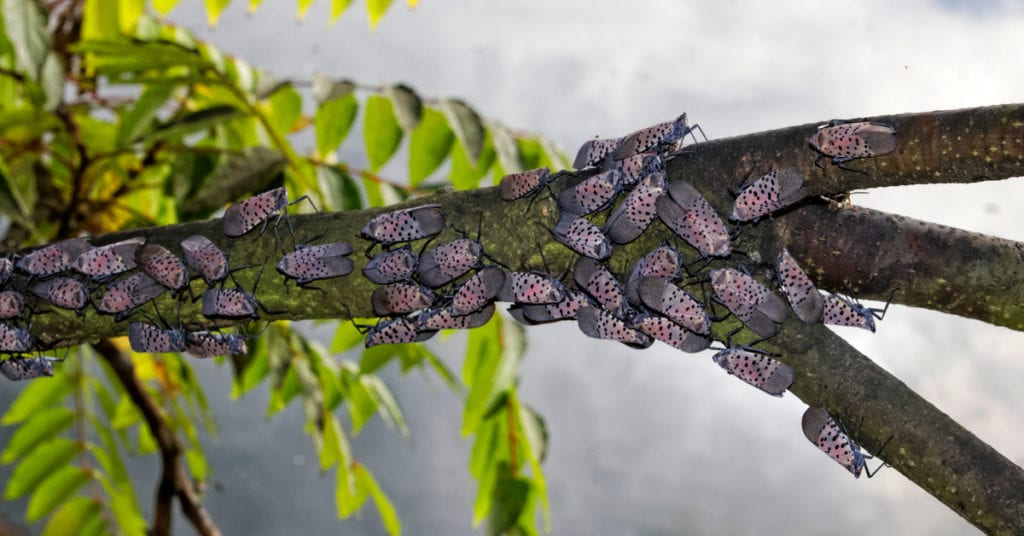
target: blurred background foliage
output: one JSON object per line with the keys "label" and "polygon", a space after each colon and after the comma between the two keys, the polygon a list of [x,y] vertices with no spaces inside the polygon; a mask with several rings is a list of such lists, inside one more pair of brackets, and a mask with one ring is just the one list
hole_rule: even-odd
{"label": "blurred background foliage", "polygon": [[[423,96],[406,84],[367,85],[335,73],[283,81],[161,19],[177,5],[177,0],[55,0],[0,0],[0,231],[5,251],[55,240],[206,218],[218,214],[226,205],[272,187],[285,186],[294,199],[307,194],[326,210],[350,210],[389,204],[443,188],[470,189],[489,184],[506,173],[542,166],[561,169],[568,165],[565,155],[542,137],[501,125],[459,99]],[[338,517],[349,517],[372,502],[388,534],[401,533],[400,514],[348,442],[371,418],[380,417],[402,437],[409,434],[399,402],[375,371],[395,360],[403,369],[435,372],[465,404],[462,433],[474,439],[469,469],[479,483],[472,523],[487,522],[487,533],[536,534],[550,524],[542,465],[547,436],[543,420],[517,394],[518,367],[525,345],[520,326],[496,316],[489,324],[468,334],[461,374],[423,345],[382,346],[359,352],[362,336],[351,323],[338,323],[330,348],[323,348],[287,322],[247,328],[257,339],[245,357],[215,360],[218,366],[234,367],[233,400],[264,384],[270,391],[269,418],[299,400],[306,416],[306,431],[319,453],[319,471],[334,473]],[[14,470],[3,491],[4,500],[27,498],[26,520],[46,534],[143,534],[152,525],[139,506],[155,491],[132,486],[123,456],[148,456],[158,463],[162,445],[123,381],[96,349],[75,348],[54,377],[28,383],[3,413],[1,424],[15,429],[0,458]],[[124,339],[111,341],[114,350],[130,356],[135,375],[181,443],[189,475],[200,495],[212,471],[204,455],[203,442],[216,438],[217,426],[207,404],[208,395],[193,371],[191,357],[171,354],[133,354]],[[339,147],[357,135],[350,131],[361,113],[367,169],[357,168],[337,158]],[[407,177],[383,177],[377,173],[405,145],[408,158]],[[391,0],[366,0],[369,25],[376,26],[391,5]],[[214,25],[228,0],[205,0],[209,24]],[[332,22],[352,7],[349,0],[331,0]],[[301,19],[312,2],[299,0],[296,11]]]}

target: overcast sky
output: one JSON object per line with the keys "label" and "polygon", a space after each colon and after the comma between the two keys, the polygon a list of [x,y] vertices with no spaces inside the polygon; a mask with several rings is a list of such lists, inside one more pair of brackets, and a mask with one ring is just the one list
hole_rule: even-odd
{"label": "overcast sky", "polygon": [[[292,2],[269,2],[251,17],[236,0],[214,32],[206,28],[198,1],[172,15],[222,47],[279,76],[309,79],[315,71],[369,84],[405,81],[427,97],[463,97],[482,113],[513,128],[541,132],[573,154],[581,142],[595,135],[616,136],[685,112],[713,138],[836,118],[957,108],[1022,101],[1024,82],[1019,53],[1024,47],[1024,10],[1019,3],[990,1],[676,2],[425,0],[411,13],[399,0],[374,33],[367,29],[364,2],[358,1],[335,27],[326,27],[327,2],[315,2],[305,22],[296,24]],[[531,349],[523,369],[522,396],[547,418],[553,439],[547,465],[556,534],[866,534],[974,534],[974,529],[892,469],[871,480],[856,480],[805,441],[798,425],[804,405],[792,395],[775,400],[725,375],[707,358],[682,355],[658,345],[643,353],[592,340],[560,326],[530,330]],[[1024,442],[1017,427],[1024,404],[1023,334],[937,313],[893,307],[875,335],[850,328],[839,332],[891,372],[1017,463],[1024,463]],[[356,456],[387,454],[371,462],[413,534],[467,532],[474,484],[466,477],[467,444],[458,438],[459,404],[438,384],[416,376],[395,380],[415,434],[412,448],[373,430],[356,442]],[[1019,179],[980,185],[885,189],[855,198],[855,203],[1024,241],[1024,187]],[[329,528],[333,514],[332,481],[318,494],[304,493],[301,506],[288,506],[286,496],[278,513],[256,493],[248,498],[250,530],[278,531],[297,518]],[[260,462],[255,452],[238,454],[268,466],[268,475],[237,476],[273,495],[290,493],[273,483],[286,472],[315,474],[310,464],[268,476],[278,458]],[[365,161],[357,142],[345,146],[343,157],[357,163]],[[387,166],[383,174],[402,179],[405,160]],[[450,344],[437,347],[457,364],[461,349]],[[238,493],[210,497],[229,510]],[[221,448],[243,448],[226,433]],[[373,515],[358,528],[374,534]],[[291,443],[304,442],[293,424]]]}

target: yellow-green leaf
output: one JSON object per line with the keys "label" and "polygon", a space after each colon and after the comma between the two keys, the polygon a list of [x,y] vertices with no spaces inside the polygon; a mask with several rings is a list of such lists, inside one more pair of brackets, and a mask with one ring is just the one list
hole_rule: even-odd
{"label": "yellow-green leaf", "polygon": [[60,376],[50,379],[30,382],[12,403],[0,420],[0,424],[9,425],[21,422],[42,412],[44,408],[47,412],[53,410],[55,406],[59,405],[59,401],[72,391],[73,384],[65,380],[65,376]]}
{"label": "yellow-green leaf", "polygon": [[230,0],[203,0],[206,8],[209,27],[215,27],[222,12],[230,2]]}
{"label": "yellow-green leaf", "polygon": [[455,137],[443,114],[430,108],[425,108],[422,120],[412,133],[409,148],[409,179],[412,186],[417,185],[436,170],[441,165],[451,152]]}
{"label": "yellow-green leaf", "polygon": [[78,452],[78,447],[74,441],[64,438],[55,438],[50,441],[34,447],[17,465],[7,484],[3,497],[7,500],[18,498],[32,491],[56,468],[68,464]]}
{"label": "yellow-green leaf", "polygon": [[298,8],[297,19],[300,21],[304,19],[313,0],[298,0]]}
{"label": "yellow-green leaf", "polygon": [[362,209],[363,205],[361,194],[355,180],[351,176],[336,168],[325,166],[317,166],[316,171],[319,186],[327,206],[325,210],[345,211]]}
{"label": "yellow-green leaf", "polygon": [[55,469],[51,476],[40,484],[29,500],[26,512],[26,519],[30,522],[35,521],[50,513],[59,505],[70,497],[81,487],[88,482],[90,478],[88,473],[80,467],[72,465],[65,465]]}
{"label": "yellow-green leaf", "polygon": [[364,137],[367,154],[370,164],[371,171],[377,171],[392,157],[399,147],[404,133],[397,121],[391,100],[385,97],[377,95],[372,95],[367,99],[364,123]]}
{"label": "yellow-green leaf", "polygon": [[31,449],[69,427],[74,422],[74,414],[72,410],[62,407],[56,407],[36,414],[20,426],[10,439],[0,458],[0,463],[6,464],[22,457]]}
{"label": "yellow-green leaf", "polygon": [[394,507],[390,500],[382,490],[372,474],[362,465],[355,466],[355,476],[358,482],[357,486],[367,490],[373,499],[375,505],[381,518],[382,524],[390,535],[395,536],[400,535],[402,530],[401,524]]}
{"label": "yellow-green leaf", "polygon": [[250,0],[249,3],[248,9],[250,14],[255,13],[255,12],[262,3],[262,0]]}
{"label": "yellow-green leaf", "polygon": [[119,14],[120,31],[126,35],[133,35],[138,22],[140,18],[145,12],[146,0],[119,0]]}
{"label": "yellow-green leaf", "polygon": [[314,117],[314,128],[318,154],[323,158],[337,149],[344,140],[351,128],[358,110],[358,102],[354,94],[350,93],[332,98],[322,103],[318,108]]}
{"label": "yellow-green leaf", "polygon": [[391,4],[392,0],[367,0],[367,4],[370,24],[371,28],[375,28],[384,14]]}
{"label": "yellow-green leaf", "polygon": [[301,114],[302,97],[290,83],[276,89],[261,106],[267,116],[272,127],[282,139],[292,131]]}
{"label": "yellow-green leaf", "polygon": [[162,16],[167,16],[173,8],[177,6],[180,0],[153,0],[153,7],[156,12]]}
{"label": "yellow-green leaf", "polygon": [[41,535],[49,536],[82,535],[85,531],[86,527],[95,522],[102,512],[102,505],[96,498],[83,496],[72,498],[62,504],[47,523]]}
{"label": "yellow-green leaf", "polygon": [[353,323],[345,321],[339,321],[338,326],[336,330],[330,346],[331,353],[339,353],[353,348],[363,342],[364,336]]}
{"label": "yellow-green leaf", "polygon": [[343,13],[350,5],[352,0],[331,0],[331,8],[329,20],[330,24],[334,24]]}

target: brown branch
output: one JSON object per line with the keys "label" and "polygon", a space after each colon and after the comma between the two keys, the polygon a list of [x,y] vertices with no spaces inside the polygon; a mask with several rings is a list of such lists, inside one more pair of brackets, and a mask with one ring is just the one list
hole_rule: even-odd
{"label": "brown branch", "polygon": [[875,454],[885,444],[880,457],[908,478],[987,534],[1024,534],[1024,471],[985,443],[822,325],[807,325],[791,317],[779,335],[765,342],[764,347],[777,353],[798,373],[790,391],[812,406],[824,407],[847,424],[856,441]]}
{"label": "brown branch", "polygon": [[129,358],[109,341],[103,340],[93,346],[115,372],[134,404],[142,414],[161,452],[162,472],[157,488],[154,507],[154,520],[152,533],[158,536],[171,535],[172,513],[172,501],[176,496],[180,502],[184,515],[189,519],[198,533],[207,536],[219,536],[220,532],[204,508],[181,462],[182,444],[173,430],[167,423],[159,406],[147,392],[143,384],[135,374],[134,367]]}
{"label": "brown branch", "polygon": [[859,207],[832,211],[819,205],[805,207],[777,218],[765,229],[773,235],[778,248],[786,245],[821,288],[884,301],[893,289],[899,289],[893,302],[955,314],[1018,330],[1024,330],[1024,243],[971,232]]}

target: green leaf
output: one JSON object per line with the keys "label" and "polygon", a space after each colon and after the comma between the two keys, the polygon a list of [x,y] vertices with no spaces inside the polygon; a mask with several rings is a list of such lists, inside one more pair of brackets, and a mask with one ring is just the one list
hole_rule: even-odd
{"label": "green leaf", "polygon": [[488,137],[480,158],[474,163],[470,161],[462,145],[458,144],[453,147],[452,152],[451,181],[454,187],[461,190],[474,189],[478,187],[481,179],[492,166],[496,158],[496,153]]}
{"label": "green leaf", "polygon": [[407,345],[402,345],[400,348],[395,345],[379,345],[363,350],[360,360],[360,372],[364,374],[372,373],[383,367],[404,350]]}
{"label": "green leaf", "polygon": [[170,13],[173,8],[176,7],[180,0],[154,0],[153,3],[154,10],[161,16],[165,16]]}
{"label": "green leaf", "polygon": [[102,504],[95,498],[82,496],[72,498],[62,504],[47,523],[42,535],[47,536],[81,535],[87,526],[99,518],[102,512]]}
{"label": "green leaf", "polygon": [[19,462],[9,480],[3,496],[5,500],[11,500],[22,496],[34,490],[45,478],[51,474],[55,467],[60,467],[70,463],[79,450],[75,442],[65,438],[55,438],[50,441],[36,446]]}
{"label": "green leaf", "polygon": [[392,0],[367,0],[367,4],[370,24],[371,28],[375,28],[390,5]]}
{"label": "green leaf", "polygon": [[421,122],[412,132],[409,148],[409,178],[411,186],[416,186],[438,168],[450,154],[455,137],[443,114],[430,108],[426,108]]}
{"label": "green leaf", "polygon": [[471,164],[476,164],[482,153],[485,139],[485,128],[478,114],[470,107],[459,99],[446,99],[441,102],[440,106],[456,136]]}
{"label": "green leaf", "polygon": [[367,392],[373,399],[378,412],[387,424],[398,429],[399,433],[405,437],[409,437],[411,433],[408,428],[406,420],[397,400],[385,382],[379,377],[372,375],[360,375],[359,380],[365,388]]}
{"label": "green leaf", "polygon": [[81,39],[86,40],[99,40],[114,41],[123,39],[119,17],[120,11],[118,6],[119,0],[86,0],[84,4]]}
{"label": "green leaf", "polygon": [[505,173],[513,173],[525,170],[520,153],[519,148],[514,137],[508,129],[501,125],[493,122],[490,126],[491,135],[498,157],[499,161]]}
{"label": "green leaf", "polygon": [[349,377],[346,383],[348,388],[347,397],[347,405],[352,423],[351,423],[353,434],[357,435],[365,423],[369,421],[377,411],[377,404],[375,399],[369,392],[366,385],[363,384],[358,377]]}
{"label": "green leaf", "polygon": [[339,353],[354,348],[364,341],[364,336],[353,323],[345,321],[339,321],[339,322],[330,346],[331,353]]}
{"label": "green leaf", "polygon": [[22,457],[31,449],[71,426],[74,421],[74,412],[68,408],[56,407],[45,411],[39,412],[19,427],[17,431],[13,434],[0,457],[0,463],[7,464]]}
{"label": "green leaf", "polygon": [[284,139],[293,129],[301,115],[302,97],[291,83],[285,83],[271,94],[261,106],[266,114],[272,128]]}
{"label": "green leaf", "polygon": [[350,130],[358,111],[358,102],[354,94],[349,93],[331,98],[322,103],[318,108],[314,117],[314,128],[316,140],[317,152],[322,158],[336,150],[344,140]]}
{"label": "green leaf", "polygon": [[116,144],[121,147],[140,137],[146,129],[150,128],[159,110],[167,101],[175,90],[175,85],[155,83],[146,85],[142,93],[131,108],[120,115],[120,121]]}
{"label": "green leaf", "polygon": [[[72,51],[90,56],[92,66],[101,74],[113,77],[115,82],[119,81],[118,77],[128,74],[137,75],[141,73],[160,76],[152,81],[168,82],[170,74],[179,81],[205,82],[209,79],[200,71],[211,66],[197,51],[176,43],[164,41],[144,42],[135,41],[129,46],[123,41],[94,40],[78,42],[71,47]],[[125,81],[132,83],[137,83],[145,80],[135,77]],[[161,72],[173,68],[173,73]]]}
{"label": "green leaf", "polygon": [[394,507],[389,499],[380,488],[378,483],[370,472],[362,465],[355,466],[355,475],[359,487],[367,490],[371,496],[377,509],[384,527],[390,535],[400,535],[402,530],[401,524]]}
{"label": "green leaf", "polygon": [[245,362],[244,367],[240,372],[236,371],[236,381],[232,388],[231,397],[234,400],[257,385],[266,377],[269,372],[269,357],[264,344],[256,344],[247,361]]}
{"label": "green leaf", "polygon": [[397,121],[391,101],[383,96],[373,95],[367,99],[364,121],[364,139],[371,170],[376,172],[392,157],[399,147],[404,133]]}
{"label": "green leaf", "polygon": [[498,478],[493,489],[492,507],[490,511],[487,534],[491,536],[499,536],[507,533],[516,526],[521,513],[527,502],[531,489],[530,481],[512,476],[510,469],[506,463],[501,462],[498,469]]}
{"label": "green leaf", "polygon": [[59,505],[73,495],[76,491],[90,480],[89,473],[79,467],[72,465],[65,465],[58,468],[38,487],[29,500],[26,512],[26,519],[30,522],[35,521],[50,513]]}
{"label": "green leaf", "polygon": [[202,450],[196,448],[185,450],[186,459],[190,472],[193,478],[200,481],[204,481],[208,478],[209,472],[209,465]]}
{"label": "green leaf", "polygon": [[46,16],[39,3],[32,0],[2,0],[2,19],[6,35],[12,47],[17,66],[34,81],[39,80],[40,72],[50,47],[49,36],[46,25]]}
{"label": "green leaf", "polygon": [[192,185],[192,189],[181,199],[189,204],[188,214],[203,214],[221,208],[227,203],[252,193],[266,190],[280,179],[280,175],[287,165],[287,159],[275,150],[257,146],[248,148],[240,152],[227,154],[211,174],[198,174],[192,178],[200,183]]}
{"label": "green leaf", "polygon": [[344,211],[363,209],[362,197],[356,182],[351,176],[337,168],[326,166],[317,166],[316,171],[319,186],[327,205],[325,210]]}
{"label": "green leaf", "polygon": [[127,394],[123,394],[119,398],[114,414],[111,418],[110,427],[114,430],[119,430],[127,428],[136,424],[142,420],[142,416],[134,402]]}
{"label": "green leaf", "polygon": [[138,443],[138,449],[139,453],[145,455],[152,454],[158,451],[159,448],[154,437],[149,427],[146,423],[142,423],[137,427]]}
{"label": "green leaf", "polygon": [[403,84],[398,84],[385,87],[384,92],[392,101],[398,121],[404,131],[412,131],[419,123],[423,114],[423,107],[422,100],[411,87]]}
{"label": "green leaf", "polygon": [[244,113],[230,105],[219,105],[186,114],[178,118],[168,121],[141,138],[148,143],[173,138],[180,138],[192,133],[208,129],[223,124],[230,120],[242,117]]}
{"label": "green leaf", "polygon": [[351,462],[351,453],[349,444],[340,424],[333,414],[328,414],[323,420],[323,444],[320,450],[320,466],[321,470],[326,470],[336,465],[343,467],[347,467]]}
{"label": "green leaf", "polygon": [[61,102],[63,97],[64,85],[64,66],[56,53],[52,52],[47,54],[41,71],[40,82],[45,97],[42,103],[43,110],[51,111],[55,110]]}
{"label": "green leaf", "polygon": [[[368,498],[368,491],[362,480],[357,480],[354,476],[352,470],[348,467],[339,465],[335,493],[336,506],[338,513],[338,517],[342,519],[347,518],[359,510]],[[359,465],[356,465],[356,470],[358,470]]]}
{"label": "green leaf", "polygon": [[29,418],[43,413],[52,411],[66,395],[72,392],[74,385],[65,379],[65,375],[46,380],[30,382],[11,404],[0,420],[0,423],[6,426],[19,423]]}

